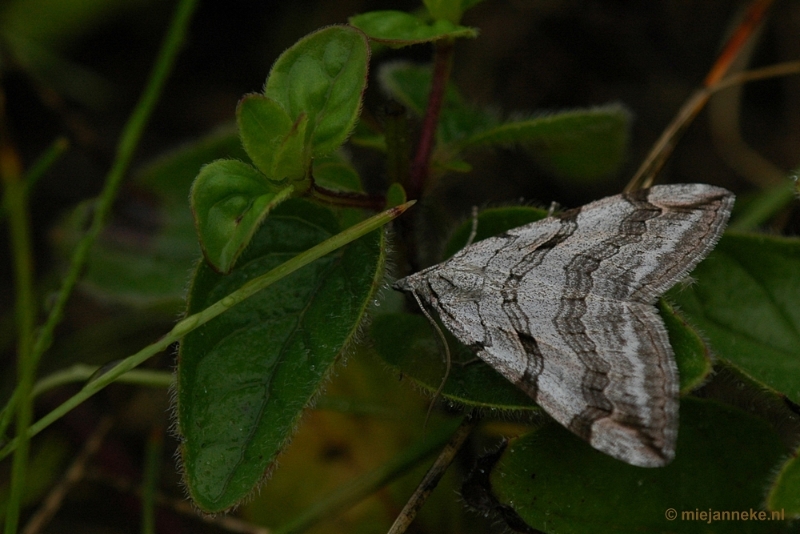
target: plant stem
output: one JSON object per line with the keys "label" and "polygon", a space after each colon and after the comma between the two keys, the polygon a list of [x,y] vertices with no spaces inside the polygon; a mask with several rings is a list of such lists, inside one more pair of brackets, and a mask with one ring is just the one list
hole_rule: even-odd
{"label": "plant stem", "polygon": [[[178,341],[187,334],[239,303],[284,277],[327,254],[384,225],[407,210],[416,201],[411,201],[385,211],[355,225],[298,255],[268,272],[250,281],[232,293],[205,309],[178,322],[171,331],[158,341],[123,360],[116,366],[85,385],[82,390],[33,424],[24,435],[25,439],[33,437],[80,404],[113,382],[122,375],[133,369],[154,355],[166,349],[169,345]],[[0,450],[0,460],[19,447],[19,435]]]}
{"label": "plant stem", "polygon": [[413,521],[419,510],[436,487],[449,466],[477,423],[477,417],[468,414],[463,420],[426,474],[420,482],[417,488],[389,530],[387,534],[401,534],[405,532]]}
{"label": "plant stem", "polygon": [[[32,400],[46,392],[60,386],[89,380],[97,373],[100,367],[95,365],[75,364],[69,367],[46,376],[35,383],[29,395]],[[145,370],[133,370],[121,376],[116,382],[142,386],[160,388],[169,388],[174,378],[172,372],[143,369]],[[13,415],[17,397],[15,395],[2,410],[2,420],[5,421]]]}
{"label": "plant stem", "polygon": [[145,458],[145,466],[144,479],[142,485],[142,523],[141,530],[142,534],[156,534],[156,518],[155,499],[157,491],[159,470],[161,466],[164,432],[163,427],[157,426],[152,429],[147,444]]}
{"label": "plant stem", "polygon": [[[25,184],[25,190],[28,195],[38,181],[46,172],[60,157],[66,151],[69,146],[69,141],[63,137],[58,137],[48,148],[34,163],[31,167],[25,174],[23,180]],[[0,204],[0,221],[7,215],[8,209],[5,198]]]}
{"label": "plant stem", "polygon": [[650,152],[626,187],[625,192],[633,191],[643,187],[649,187],[669,157],[685,131],[710,98],[715,84],[719,83],[729,70],[735,58],[761,21],[773,0],[753,0],[743,21],[729,39],[703,82],[703,87],[695,91],[683,105],[673,120],[656,142]]}
{"label": "plant stem", "polygon": [[408,122],[406,116],[406,108],[394,100],[390,100],[385,107],[385,124],[384,131],[386,146],[386,171],[390,183],[397,183],[408,188],[410,177],[410,146]]}
{"label": "plant stem", "polygon": [[153,111],[184,40],[186,30],[198,0],[180,0],[174,16],[145,89],[123,131],[117,146],[116,156],[97,201],[92,222],[87,232],[77,245],[72,255],[68,272],[63,280],[54,305],[35,342],[32,355],[33,362],[37,363],[41,356],[51,346],[53,331],[62,319],[65,306],[76,284],[85,264],[92,246],[105,225],[120,186],[148,120]]}
{"label": "plant stem", "polygon": [[310,189],[311,197],[322,202],[339,207],[346,207],[370,209],[374,211],[378,211],[384,208],[386,204],[386,199],[382,196],[374,195],[353,191],[341,191],[329,189],[313,183]]}
{"label": "plant stem", "polygon": [[[75,364],[67,368],[47,376],[37,381],[31,393],[34,398],[46,392],[62,385],[87,381],[100,369],[97,365]],[[116,382],[156,388],[169,388],[173,380],[172,372],[147,369],[131,371],[120,377]]]}
{"label": "plant stem", "polygon": [[412,164],[411,177],[408,193],[409,198],[415,199],[419,198],[428,179],[430,167],[430,160],[434,145],[439,118],[444,97],[451,70],[454,47],[453,40],[442,40],[435,43],[434,69],[431,88],[416,154]]}
{"label": "plant stem", "polygon": [[[13,459],[10,487],[7,502],[4,533],[13,534],[17,532],[21,502],[24,494],[28,459],[29,443],[26,432],[32,420],[33,410],[30,392],[33,386],[36,367],[35,362],[31,356],[35,311],[32,280],[33,268],[30,234],[30,226],[26,187],[22,179],[21,166],[17,153],[10,143],[4,129],[0,133],[0,174],[5,190],[5,202],[9,217],[9,229],[14,265],[15,309],[17,325],[17,388],[20,402],[16,403],[16,423],[18,446]],[[0,118],[6,114],[0,101]]]}

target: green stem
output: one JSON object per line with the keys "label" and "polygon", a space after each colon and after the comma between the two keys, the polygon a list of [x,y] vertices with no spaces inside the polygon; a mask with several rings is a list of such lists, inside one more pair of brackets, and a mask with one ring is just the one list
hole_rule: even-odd
{"label": "green stem", "polygon": [[[35,399],[44,393],[60,386],[90,380],[98,371],[100,367],[95,365],[75,364],[65,369],[58,371],[39,380],[35,383],[30,393],[30,399]],[[172,384],[173,376],[172,372],[152,370],[133,370],[120,377],[116,382],[150,387],[167,388]],[[16,393],[1,412],[3,421],[13,415],[17,397]]]}
{"label": "green stem", "polygon": [[98,199],[91,224],[88,231],[77,245],[72,255],[68,272],[63,281],[55,303],[45,323],[36,339],[32,356],[34,362],[38,362],[41,356],[50,346],[54,329],[61,321],[65,306],[76,284],[85,264],[92,246],[104,227],[124,176],[150,116],[157,102],[183,42],[191,17],[198,0],[180,0],[174,16],[145,89],[124,129],[117,146],[116,157],[106,178],[105,185]]}
{"label": "green stem", "polygon": [[[76,364],[47,376],[37,381],[31,393],[34,398],[46,392],[62,385],[79,382],[84,382],[92,378],[98,371],[100,367],[92,365]],[[173,373],[166,371],[144,369],[131,371],[120,377],[116,382],[143,386],[161,388],[166,388],[170,386],[173,380]]]}
{"label": "green stem", "polygon": [[156,534],[156,523],[155,504],[158,481],[159,469],[161,465],[161,461],[163,445],[163,436],[164,430],[160,427],[156,427],[151,431],[146,450],[144,477],[142,491],[142,523],[141,530],[142,534]]}
{"label": "green stem", "polygon": [[[162,351],[190,332],[214,318],[233,306],[239,303],[284,277],[312,262],[370,232],[379,228],[407,210],[416,201],[411,201],[385,211],[355,225],[285,262],[267,273],[250,281],[237,290],[205,309],[180,321],[170,332],[161,339],[123,360],[116,366],[85,385],[82,390],[29,427],[24,439],[33,437],[74,408],[110,384],[154,355]],[[4,458],[18,447],[20,439],[19,435],[0,450],[0,459]]]}
{"label": "green stem", "polygon": [[[25,184],[25,190],[28,195],[39,180],[46,172],[63,154],[69,146],[69,141],[63,137],[58,137],[48,148],[34,163],[31,167],[25,174],[23,180]],[[4,201],[0,203],[0,221],[7,215],[8,208],[6,204],[5,196]]]}
{"label": "green stem", "polygon": [[21,177],[20,164],[15,151],[4,137],[0,139],[0,173],[5,189],[5,197],[9,218],[9,229],[14,266],[15,310],[17,325],[17,389],[20,400],[16,406],[16,425],[18,446],[15,453],[12,466],[10,487],[6,510],[5,533],[12,534],[17,532],[21,502],[25,491],[29,445],[27,434],[33,415],[31,395],[36,369],[35,361],[31,357],[33,331],[36,311],[34,302],[32,274],[33,270],[28,203],[25,184]]}

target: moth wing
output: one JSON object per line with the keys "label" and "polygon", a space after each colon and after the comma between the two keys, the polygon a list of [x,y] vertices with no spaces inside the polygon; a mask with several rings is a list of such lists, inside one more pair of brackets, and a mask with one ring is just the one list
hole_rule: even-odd
{"label": "moth wing", "polygon": [[678,411],[678,376],[666,330],[652,303],[709,253],[725,227],[734,197],[725,189],[699,184],[660,186],[630,194],[610,197],[474,244],[445,262],[399,281],[396,288],[416,293],[436,311],[447,328],[478,355],[537,401],[554,419],[607,454],[634,465],[650,467],[665,465],[674,456]]}
{"label": "moth wing", "polygon": [[[590,312],[596,320],[591,326],[567,340],[570,334],[556,331],[551,322],[537,322],[543,316],[557,317],[558,310],[552,299],[519,294],[512,300],[506,291],[487,292],[481,300],[449,299],[429,301],[449,330],[481,358],[534,399],[554,419],[601,451],[633,465],[652,467],[664,465],[674,457],[678,409],[678,377],[666,330],[652,305],[595,299],[587,303]],[[589,342],[584,352],[575,351],[574,344]],[[432,286],[436,286],[439,272],[428,275]],[[536,319],[524,314],[526,310],[537,309]]]}
{"label": "moth wing", "polygon": [[574,219],[574,231],[549,254],[539,271],[556,275],[555,284],[563,284],[565,296],[588,294],[624,301],[632,300],[652,303],[690,271],[712,250],[726,226],[735,197],[728,190],[704,184],[679,184],[658,186],[628,194],[614,196],[594,202],[562,216]]}

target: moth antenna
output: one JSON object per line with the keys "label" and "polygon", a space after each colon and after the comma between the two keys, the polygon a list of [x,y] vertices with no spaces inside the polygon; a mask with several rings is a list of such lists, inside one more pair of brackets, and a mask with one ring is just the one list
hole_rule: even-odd
{"label": "moth antenna", "polygon": [[450,371],[452,364],[451,356],[448,343],[441,329],[426,309],[416,292],[412,290],[412,294],[422,312],[437,333],[444,348],[445,361],[446,365],[444,376],[429,405],[423,427],[426,427],[434,405],[441,394],[449,376]]}
{"label": "moth antenna", "polygon": [[472,223],[471,230],[464,248],[469,247],[473,242],[475,238],[477,233],[478,223],[478,206],[472,206],[471,215]]}

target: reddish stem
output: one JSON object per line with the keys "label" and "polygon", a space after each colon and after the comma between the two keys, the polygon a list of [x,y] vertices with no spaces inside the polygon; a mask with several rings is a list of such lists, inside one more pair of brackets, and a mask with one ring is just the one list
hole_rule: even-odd
{"label": "reddish stem", "polygon": [[767,10],[773,2],[773,0],[755,0],[750,6],[745,17],[735,31],[728,40],[723,50],[719,55],[717,60],[705,79],[703,85],[709,87],[720,81],[725,75],[746,41],[753,33],[763,18]]}
{"label": "reddish stem", "polygon": [[448,40],[437,41],[435,47],[434,68],[431,88],[416,154],[411,169],[411,177],[408,194],[410,198],[415,199],[420,197],[428,178],[430,166],[430,160],[434,144],[441,109],[448,80],[450,76],[454,46],[452,41]]}
{"label": "reddish stem", "polygon": [[724,78],[733,62],[747,40],[753,33],[763,18],[773,0],[753,0],[745,17],[731,36],[703,82],[703,88],[697,90],[684,104],[671,123],[665,130],[625,189],[626,193],[635,190],[643,186],[648,187],[668,159],[683,134],[708,101],[712,94],[711,87]]}

